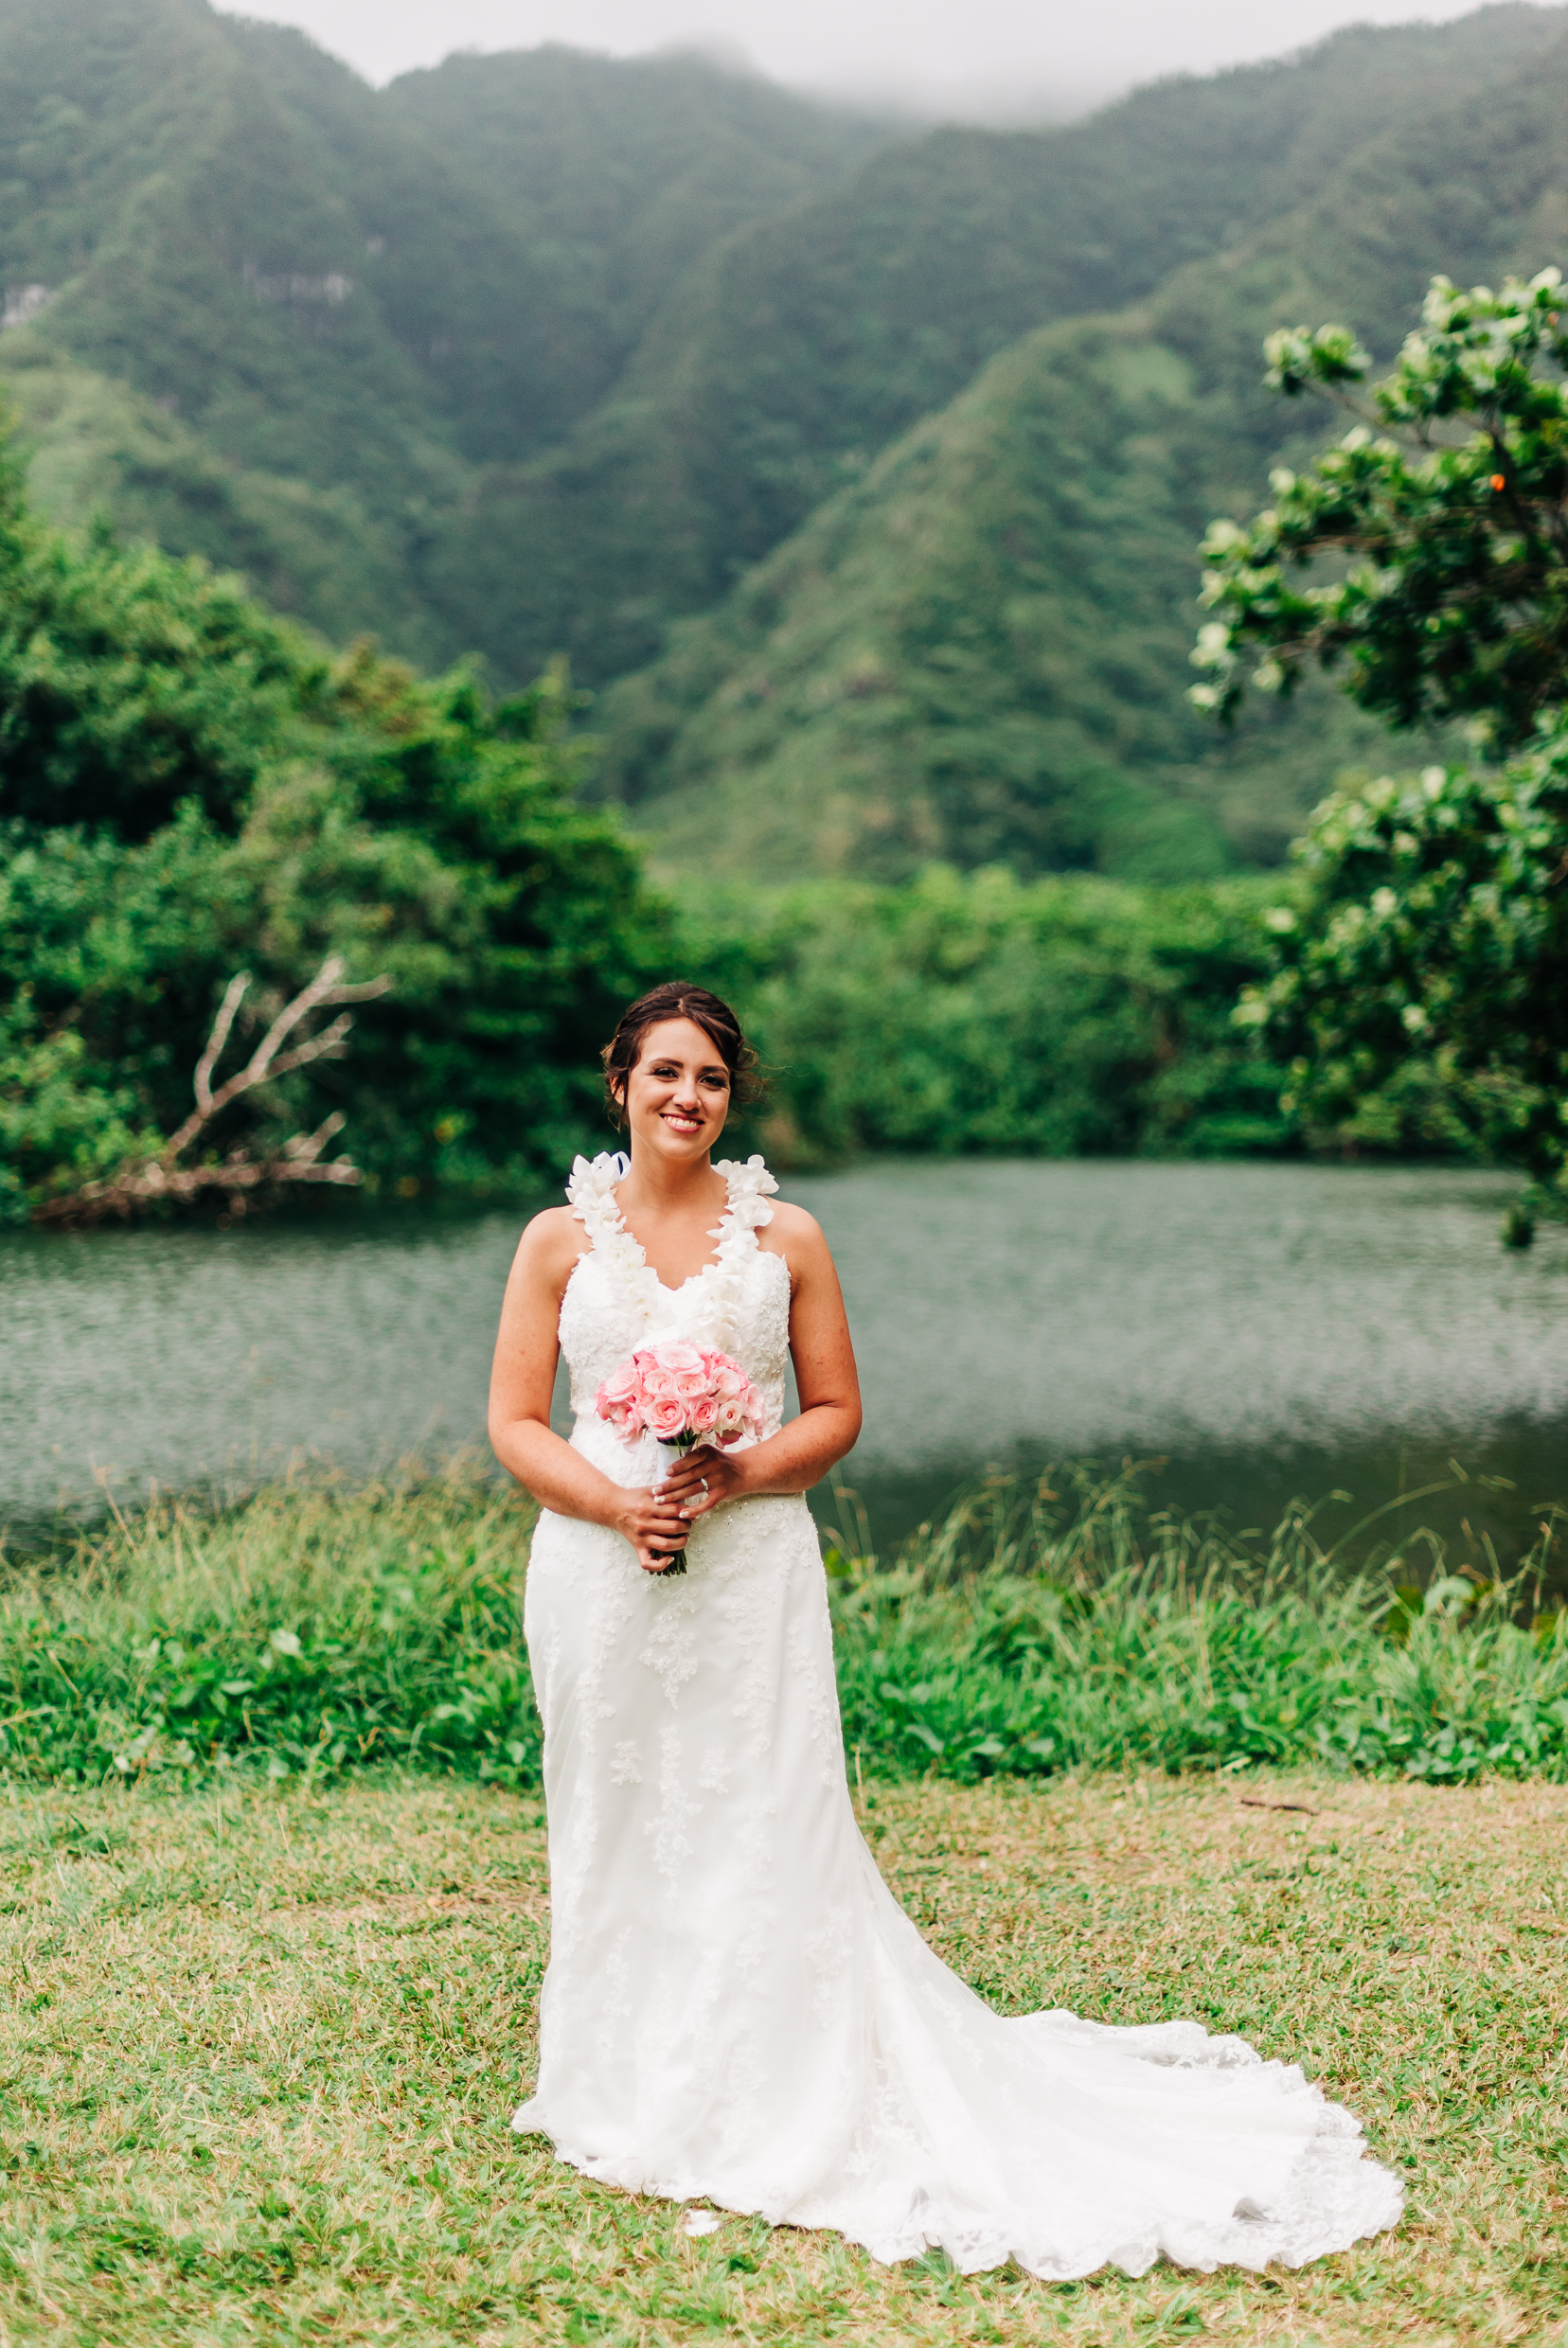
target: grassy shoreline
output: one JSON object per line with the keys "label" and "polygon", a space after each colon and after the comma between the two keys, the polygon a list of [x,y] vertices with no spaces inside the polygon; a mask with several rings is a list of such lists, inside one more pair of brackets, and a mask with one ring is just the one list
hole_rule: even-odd
{"label": "grassy shoreline", "polygon": [[0,2342],[142,2348],[472,2340],[669,2348],[697,2339],[1125,2348],[1203,2335],[1300,2348],[1563,2341],[1568,2232],[1559,2188],[1568,1976],[1568,1627],[1527,1579],[1488,1587],[1415,1541],[1374,1572],[1345,1576],[1296,1515],[1260,1550],[1148,1510],[1132,1480],[1060,1471],[1053,1482],[986,1485],[889,1562],[828,1549],[850,1767],[862,1822],[893,1889],[943,1958],[1004,2011],[1060,2004],[1112,2022],[1190,2015],[1302,2065],[1355,2111],[1413,2190],[1404,2228],[1298,2274],[1116,2277],[1050,2287],[1010,2271],[962,2279],[937,2256],[885,2270],[842,2241],[728,2216],[711,2238],[685,2238],[675,2210],[588,2185],[506,2125],[528,2080],[549,1918],[536,1729],[519,1628],[529,1510],[460,1472],[397,1489],[274,1488],[216,1515],[169,1505],[13,1576],[0,1596]]}
{"label": "grassy shoreline", "polygon": [[506,2124],[531,2074],[533,2003],[546,1946],[545,1873],[538,1800],[505,1789],[382,1770],[322,1787],[8,1788],[0,1796],[0,1956],[11,1993],[0,2009],[0,2338],[131,2348],[542,2342],[654,2348],[700,2340],[1134,2348],[1200,2336],[1299,2348],[1483,2348],[1561,2338],[1568,2250],[1560,2181],[1563,2047],[1568,2041],[1568,1788],[1497,1783],[1462,1788],[1271,1770],[1246,1779],[1064,1775],[1042,1785],[867,1784],[860,1807],[882,1868],[938,1952],[1003,2009],[1062,2003],[1109,2022],[1189,2014],[1302,2065],[1364,2120],[1374,2150],[1408,2178],[1411,2208],[1401,2230],[1298,2273],[1107,2276],[1057,2287],[1007,2271],[962,2279],[936,2257],[884,2269],[841,2240],[728,2216],[711,2238],[682,2237],[676,2209],[587,2184]]}
{"label": "grassy shoreline", "polygon": [[[844,1536],[827,1551],[846,1744],[861,1770],[887,1777],[1049,1777],[1073,1769],[1218,1771],[1305,1764],[1450,1782],[1495,1776],[1568,1779],[1568,1611],[1543,1595],[1563,1520],[1549,1510],[1535,1552],[1510,1582],[1452,1570],[1439,1541],[1416,1532],[1374,1567],[1349,1574],[1318,1541],[1310,1510],[1292,1510],[1262,1542],[1149,1508],[1133,1475],[1064,1468],[1039,1481],[991,1480],[883,1563]],[[530,1506],[457,1468],[406,1487],[269,1486],[226,1511],[161,1503],[0,1581],[0,1772],[13,1781],[89,1785],[110,1777],[193,1782],[230,1771],[317,1784],[384,1759],[525,1789],[539,1781],[540,1736],[521,1630]]]}

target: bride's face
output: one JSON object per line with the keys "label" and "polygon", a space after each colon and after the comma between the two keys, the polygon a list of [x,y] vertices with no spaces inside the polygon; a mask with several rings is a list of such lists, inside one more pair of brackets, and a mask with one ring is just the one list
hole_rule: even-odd
{"label": "bride's face", "polygon": [[710,1039],[693,1021],[678,1019],[659,1023],[648,1030],[626,1089],[627,1122],[634,1138],[661,1157],[685,1161],[701,1160],[720,1137],[730,1103],[730,1075]]}

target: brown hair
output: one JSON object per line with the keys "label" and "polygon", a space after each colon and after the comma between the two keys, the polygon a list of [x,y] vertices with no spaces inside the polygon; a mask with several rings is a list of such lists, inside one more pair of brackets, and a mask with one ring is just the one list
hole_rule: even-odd
{"label": "brown hair", "polygon": [[629,1078],[639,1058],[647,1032],[658,1023],[685,1018],[698,1025],[713,1044],[730,1076],[732,1105],[746,1106],[761,1093],[757,1055],[745,1038],[735,1013],[721,998],[704,988],[672,980],[654,987],[623,1011],[612,1040],[602,1050],[606,1102],[616,1127],[624,1123],[624,1102]]}

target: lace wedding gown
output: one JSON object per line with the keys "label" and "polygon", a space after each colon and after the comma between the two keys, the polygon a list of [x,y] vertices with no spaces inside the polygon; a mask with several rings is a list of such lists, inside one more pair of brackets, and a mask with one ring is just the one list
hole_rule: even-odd
{"label": "lace wedding gown", "polygon": [[[889,2263],[939,2244],[964,2271],[1016,2262],[1044,2279],[1078,2278],[1109,2263],[1139,2274],[1161,2253],[1186,2267],[1299,2265],[1397,2223],[1400,2186],[1363,2155],[1358,2125],[1290,2067],[1188,2021],[1120,2029],[1053,2011],[1001,2018],[940,1963],[883,1883],[857,1826],[846,1787],[823,1564],[804,1499],[763,1496],[734,1502],[695,1526],[685,1577],[649,1576],[615,1532],[544,1513],[527,1573],[526,1630],[544,1733],[554,1944],[542,1995],[539,2089],[513,2119],[585,2174],[631,2191],[759,2213],[774,2223],[835,2229]],[[613,1196],[624,1161],[578,1162],[567,1196],[594,1244],[573,1270],[560,1315],[579,1450],[626,1486],[653,1480],[653,1447],[631,1449],[593,1414],[598,1382],[640,1343],[672,1333],[732,1352],[764,1394],[774,1432],[784,1406],[790,1283],[786,1263],[756,1243],[775,1183],[759,1160],[722,1166],[730,1193],[713,1263],[676,1291],[664,1290],[625,1228]]]}

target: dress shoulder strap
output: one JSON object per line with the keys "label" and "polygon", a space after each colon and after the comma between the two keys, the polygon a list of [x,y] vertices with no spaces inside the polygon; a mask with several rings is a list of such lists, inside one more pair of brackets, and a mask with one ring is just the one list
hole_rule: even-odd
{"label": "dress shoulder strap", "polygon": [[624,1153],[600,1152],[591,1161],[579,1155],[576,1159],[564,1191],[574,1217],[581,1222],[596,1247],[611,1239],[625,1228],[614,1193],[630,1170],[630,1161]]}
{"label": "dress shoulder strap", "polygon": [[747,1162],[720,1161],[715,1169],[724,1178],[728,1192],[727,1218],[735,1229],[750,1233],[772,1220],[774,1210],[765,1201],[778,1190],[778,1183],[769,1170],[760,1155],[754,1154]]}
{"label": "dress shoulder strap", "polygon": [[650,1323],[659,1302],[658,1284],[641,1247],[629,1231],[614,1193],[631,1168],[625,1154],[603,1152],[592,1160],[577,1157],[565,1190],[572,1213],[582,1223],[591,1242],[590,1253],[633,1316],[633,1326]]}
{"label": "dress shoulder strap", "polygon": [[714,1307],[727,1332],[732,1329],[740,1306],[748,1267],[759,1253],[756,1232],[772,1219],[774,1210],[765,1201],[779,1187],[759,1155],[743,1165],[720,1161],[716,1168],[725,1180],[729,1199],[725,1212],[716,1235],[715,1262],[706,1277]]}

